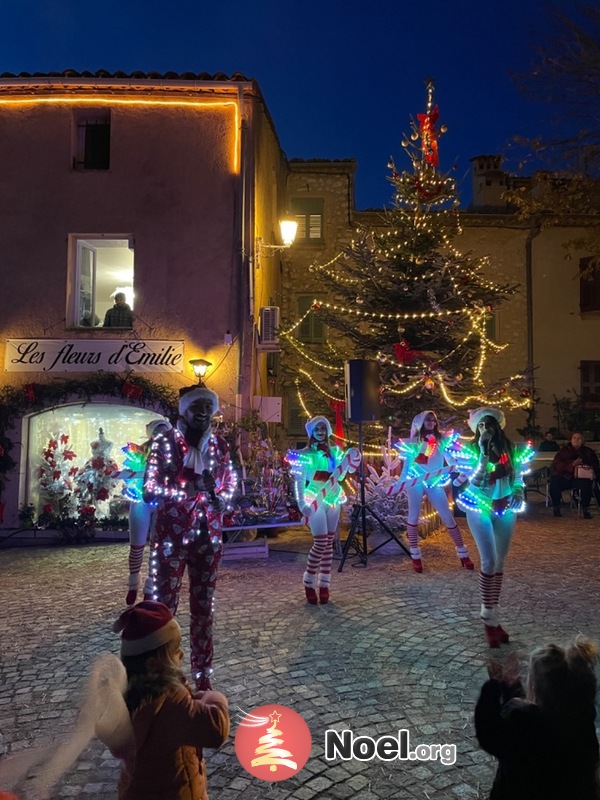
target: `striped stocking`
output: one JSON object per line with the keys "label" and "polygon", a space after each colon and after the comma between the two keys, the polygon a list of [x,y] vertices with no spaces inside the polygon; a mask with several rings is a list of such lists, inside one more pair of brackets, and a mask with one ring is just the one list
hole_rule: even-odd
{"label": "striped stocking", "polygon": [[313,544],[307,558],[307,566],[304,575],[304,587],[315,589],[317,577],[322,560],[326,553],[328,548],[328,534],[325,535],[313,536]]}
{"label": "striped stocking", "polygon": [[333,547],[335,532],[329,532],[327,535],[327,548],[321,559],[318,577],[318,584],[319,588],[324,587],[329,587],[331,582],[331,570],[333,558]]}
{"label": "striped stocking", "polygon": [[457,551],[461,557],[465,557],[467,555],[467,551],[463,540],[461,532],[457,524],[453,527],[447,529],[457,549]]}
{"label": "striped stocking", "polygon": [[421,552],[419,547],[418,526],[407,523],[406,530],[410,546],[411,557],[414,559],[421,559]]}
{"label": "striped stocking", "polygon": [[129,570],[130,574],[135,574],[140,572],[142,564],[145,544],[141,545],[131,545],[129,551]]}
{"label": "striped stocking", "polygon": [[129,570],[128,591],[126,597],[126,605],[130,606],[136,602],[137,594],[140,584],[140,574],[145,546],[145,545],[130,545],[129,554]]}
{"label": "striped stocking", "polygon": [[479,583],[481,602],[482,602],[480,616],[486,624],[495,627],[497,624],[497,612],[496,605],[494,601],[494,575],[487,574],[483,572],[479,572]]}
{"label": "striped stocking", "polygon": [[499,603],[499,599],[501,592],[503,577],[503,573],[496,573],[493,577],[493,604],[497,606]]}

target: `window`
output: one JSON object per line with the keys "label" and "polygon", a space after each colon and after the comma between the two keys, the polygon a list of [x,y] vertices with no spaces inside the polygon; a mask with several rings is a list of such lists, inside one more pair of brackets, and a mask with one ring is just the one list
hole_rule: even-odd
{"label": "window", "polygon": [[580,361],[581,396],[583,401],[587,403],[600,403],[600,361]]}
{"label": "window", "polygon": [[[71,327],[102,327],[107,311],[114,306],[116,294],[125,294],[125,302],[129,309],[133,309],[133,288],[134,266],[133,238],[128,236],[110,238],[71,236],[70,241],[72,276],[69,288],[67,320]],[[121,315],[114,315],[113,323],[111,327],[132,328],[131,315],[124,309]]]}
{"label": "window", "polygon": [[73,125],[74,132],[73,147],[73,168],[77,170],[108,170],[110,165],[110,109],[79,109],[74,112]]}
{"label": "window", "polygon": [[326,333],[325,326],[319,314],[309,310],[312,305],[314,296],[299,296],[297,302],[297,308],[298,318],[304,318],[296,330],[296,334],[299,341],[306,343],[324,343],[326,339]]}
{"label": "window", "polygon": [[[590,312],[596,312],[600,311],[600,269],[594,269],[592,266],[592,257],[580,259],[579,266],[581,272],[586,272],[586,274],[580,278],[580,309],[581,313]],[[590,270],[590,275],[585,271]]]}
{"label": "window", "polygon": [[319,243],[323,241],[323,214],[324,202],[322,198],[298,198],[291,200],[291,211],[298,223],[298,227],[296,235],[295,243],[309,243],[307,242]]}
{"label": "window", "polygon": [[492,312],[487,312],[485,316],[484,330],[486,338],[493,342],[497,342],[497,317],[496,313]]}
{"label": "window", "polygon": [[[303,410],[296,392],[295,391],[287,393],[287,434],[290,436],[299,436],[305,433],[305,423],[307,419],[306,415]],[[304,446],[304,442],[299,446]]]}
{"label": "window", "polygon": [[[25,480],[22,485],[22,502],[34,504],[39,514],[43,505],[53,500],[58,503],[57,495],[43,493],[40,483],[40,465],[44,463],[43,455],[50,439],[58,440],[58,451],[62,453],[65,448],[73,452],[75,457],[62,462],[57,469],[61,474],[56,485],[60,487],[64,480],[77,483],[76,472],[84,468],[92,457],[91,443],[98,439],[101,428],[107,441],[113,443],[112,449],[107,446],[109,456],[122,466],[124,457],[121,449],[129,442],[144,442],[147,438],[146,423],[161,416],[155,412],[136,408],[128,405],[87,402],[83,404],[60,405],[23,418],[23,433],[25,465]],[[121,517],[127,515],[127,503],[122,493],[122,483],[115,480],[109,498],[96,504],[99,517]],[[70,492],[64,496],[63,502],[65,509],[70,506],[69,513],[75,513],[76,496]],[[74,467],[76,471],[69,475],[65,474]],[[61,442],[59,436],[69,437]]]}

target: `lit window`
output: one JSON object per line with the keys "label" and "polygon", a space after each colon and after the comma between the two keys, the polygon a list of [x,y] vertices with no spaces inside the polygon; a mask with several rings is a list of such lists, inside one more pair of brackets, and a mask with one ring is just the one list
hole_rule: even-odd
{"label": "lit window", "polygon": [[73,168],[77,170],[108,170],[110,166],[110,109],[79,109],[74,111],[73,122]]}
{"label": "lit window", "polygon": [[305,317],[297,328],[297,337],[301,342],[308,343],[323,343],[326,339],[326,331],[325,326],[319,314],[308,310],[311,308],[314,298],[313,296],[300,296],[297,300],[297,307],[298,319]]}
{"label": "lit window", "polygon": [[298,223],[298,227],[295,240],[295,244],[312,242],[319,243],[323,241],[323,216],[324,202],[322,198],[299,198],[291,200],[291,212]]}
{"label": "lit window", "polygon": [[[71,281],[69,282],[67,319],[70,327],[97,327],[132,328],[134,265],[133,238],[129,236],[106,238],[84,237],[73,235],[70,239]],[[124,304],[117,295],[125,295]]]}

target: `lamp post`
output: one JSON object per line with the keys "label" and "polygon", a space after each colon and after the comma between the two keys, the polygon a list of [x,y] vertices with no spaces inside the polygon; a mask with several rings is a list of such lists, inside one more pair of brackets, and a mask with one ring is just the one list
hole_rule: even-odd
{"label": "lamp post", "polygon": [[205,386],[203,379],[209,367],[212,366],[212,363],[202,358],[197,358],[189,361],[194,371],[195,376],[198,378],[198,386]]}

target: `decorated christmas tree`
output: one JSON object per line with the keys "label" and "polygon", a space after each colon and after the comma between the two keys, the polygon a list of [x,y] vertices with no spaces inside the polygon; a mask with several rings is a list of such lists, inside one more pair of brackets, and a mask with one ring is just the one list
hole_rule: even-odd
{"label": "decorated christmas tree", "polygon": [[113,475],[119,468],[117,462],[109,455],[114,444],[105,438],[103,429],[99,428],[99,438],[91,443],[92,456],[77,473],[75,493],[80,508],[93,506],[95,503],[109,500],[111,494],[120,482]]}
{"label": "decorated christmas tree", "polygon": [[[295,326],[282,331],[287,363],[306,355],[294,371],[299,397],[306,414],[329,413],[343,398],[345,359],[374,359],[380,363],[382,423],[392,426],[395,433],[406,431],[413,416],[424,408],[434,409],[442,420],[451,420],[462,409],[487,404],[511,408],[524,407],[531,401],[524,376],[499,376],[489,369],[490,359],[505,346],[492,341],[486,330],[492,313],[517,288],[491,281],[488,260],[461,253],[453,242],[461,231],[454,180],[439,171],[438,141],[445,128],[439,125],[439,109],[434,103],[434,82],[428,81],[426,110],[411,122],[412,133],[401,142],[410,159],[411,168],[400,173],[393,162],[389,163],[394,205],[380,215],[381,224],[371,230],[358,230],[355,237],[329,264],[312,266],[328,295],[328,301],[314,302],[311,309],[328,327],[328,343],[307,353],[296,341]],[[366,434],[374,442],[372,430]]]}
{"label": "decorated christmas tree", "polygon": [[70,448],[68,435],[59,431],[58,433],[50,435],[48,443],[43,451],[38,474],[40,491],[44,500],[52,507],[55,513],[62,514],[66,512],[70,502],[78,469],[73,463],[78,455]]}

